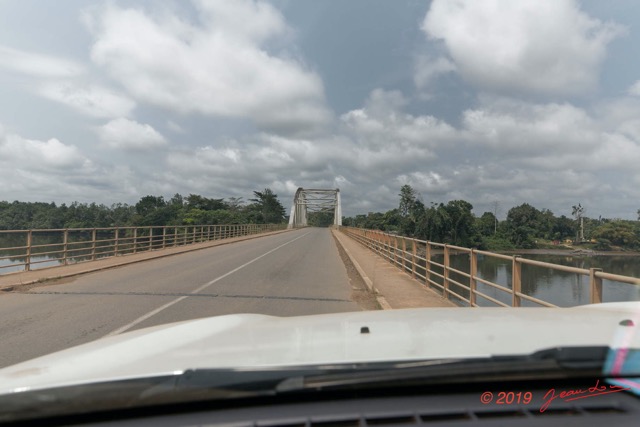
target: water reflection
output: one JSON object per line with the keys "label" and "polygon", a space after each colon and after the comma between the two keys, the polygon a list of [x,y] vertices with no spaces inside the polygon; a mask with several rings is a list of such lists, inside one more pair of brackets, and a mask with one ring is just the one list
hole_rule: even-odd
{"label": "water reflection", "polygon": [[[524,264],[522,268],[522,289],[523,293],[559,306],[566,307],[590,303],[590,286],[588,276]],[[527,254],[526,258],[540,261],[585,269],[600,268],[605,272],[634,277],[640,277],[640,261],[638,256],[594,256],[588,257]],[[512,275],[511,261],[482,255],[478,255],[478,277],[511,289]],[[640,300],[640,286],[603,280],[603,302],[632,301]],[[478,291],[511,306],[511,294],[478,281],[477,286]],[[450,278],[464,284],[464,288],[451,283],[450,289],[469,300],[469,277],[451,272]],[[468,253],[450,256],[450,266],[469,275],[470,265]],[[495,304],[479,296],[476,302],[481,306],[494,306]],[[443,254],[433,255],[432,260],[440,264],[444,262]],[[522,300],[522,306],[538,306],[537,304]],[[442,285],[443,280],[435,276],[434,281]],[[438,267],[436,271],[442,275],[442,268]],[[462,300],[460,305],[468,305]]]}
{"label": "water reflection", "polygon": [[[94,257],[98,258],[113,255],[114,245],[114,232],[110,230],[97,230],[96,235],[96,249],[92,249],[93,230],[73,230],[68,232],[67,249],[67,263],[73,263],[85,261]],[[64,256],[64,235],[60,232],[34,232],[32,236],[31,269],[50,267],[62,264],[62,260]],[[27,231],[11,233],[0,233],[0,258],[7,257],[0,260],[0,274],[23,271],[26,261]],[[125,254],[133,252],[132,236],[133,231],[129,229],[122,229],[119,235],[120,242],[117,254]],[[142,248],[152,245],[156,246],[162,244],[162,235],[155,235],[150,239],[147,230],[140,230],[135,239],[138,245]],[[169,245],[174,243],[171,238],[167,238],[165,243]]]}

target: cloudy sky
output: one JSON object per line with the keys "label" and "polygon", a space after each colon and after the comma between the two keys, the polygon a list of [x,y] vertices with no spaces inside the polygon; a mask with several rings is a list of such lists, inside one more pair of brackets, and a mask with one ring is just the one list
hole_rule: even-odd
{"label": "cloudy sky", "polygon": [[570,216],[572,204],[582,203],[588,215],[635,219],[640,201],[640,4],[635,0],[517,0],[392,0],[154,1],[64,1],[0,1],[0,200],[116,203],[134,203],[145,195],[200,194],[209,197],[251,197],[253,190],[272,188],[288,208],[296,187],[340,188],[346,216],[397,207],[400,186],[408,183],[420,192],[426,204],[465,198],[479,216],[498,200],[503,218],[509,208],[525,202]]}

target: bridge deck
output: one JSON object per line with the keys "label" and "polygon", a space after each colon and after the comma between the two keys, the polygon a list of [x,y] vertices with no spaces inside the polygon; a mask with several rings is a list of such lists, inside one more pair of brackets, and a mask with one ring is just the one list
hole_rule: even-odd
{"label": "bridge deck", "polygon": [[[425,307],[457,307],[453,303],[443,298],[433,290],[427,289],[411,279],[377,255],[353,240],[341,233],[334,232],[334,235],[366,281],[369,287],[373,286],[379,295],[378,300],[383,308],[390,309]],[[17,286],[45,281],[46,280],[77,276],[83,274],[172,255],[260,237],[272,234],[278,234],[286,231],[275,232],[207,242],[172,248],[117,257],[110,257],[99,260],[49,268],[38,269],[30,271],[0,275],[0,290],[13,288]]]}

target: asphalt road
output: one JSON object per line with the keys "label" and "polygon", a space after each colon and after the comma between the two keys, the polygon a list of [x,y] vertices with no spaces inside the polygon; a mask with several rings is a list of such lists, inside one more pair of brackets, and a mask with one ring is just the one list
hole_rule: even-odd
{"label": "asphalt road", "polygon": [[361,310],[350,298],[352,289],[344,266],[329,230],[308,228],[294,231],[144,262],[80,276],[74,279],[18,288],[12,292],[0,294],[0,367],[6,366],[113,334],[160,324],[209,316],[238,313],[255,313],[284,316],[353,311]]}

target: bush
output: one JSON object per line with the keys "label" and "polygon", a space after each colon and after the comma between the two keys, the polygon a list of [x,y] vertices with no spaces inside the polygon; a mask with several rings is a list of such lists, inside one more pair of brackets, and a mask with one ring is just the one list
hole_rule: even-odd
{"label": "bush", "polygon": [[512,250],[516,249],[515,245],[509,240],[507,238],[495,236],[485,237],[485,243],[487,250],[492,251],[499,251]]}

